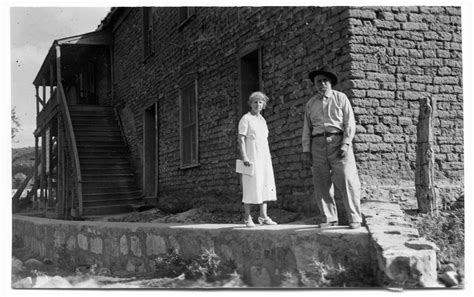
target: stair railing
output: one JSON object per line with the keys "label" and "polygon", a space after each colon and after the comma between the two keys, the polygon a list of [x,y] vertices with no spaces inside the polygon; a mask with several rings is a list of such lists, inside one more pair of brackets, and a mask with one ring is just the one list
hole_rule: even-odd
{"label": "stair railing", "polygon": [[122,141],[123,140],[127,150],[129,150],[130,147],[129,146],[128,141],[125,135],[125,132],[123,122],[120,114],[117,108],[115,107],[113,108],[114,112],[114,113],[118,122],[122,137]]}
{"label": "stair railing", "polygon": [[[68,148],[71,154],[73,173],[73,181],[76,186],[77,195],[78,213],[78,217],[82,216],[83,210],[82,187],[81,169],[80,168],[79,156],[77,148],[76,141],[71,118],[69,110],[67,103],[66,96],[62,84],[59,80],[57,84],[59,97],[58,100],[63,116],[62,118],[64,123],[65,128],[66,142]],[[74,205],[74,203],[71,204]]]}

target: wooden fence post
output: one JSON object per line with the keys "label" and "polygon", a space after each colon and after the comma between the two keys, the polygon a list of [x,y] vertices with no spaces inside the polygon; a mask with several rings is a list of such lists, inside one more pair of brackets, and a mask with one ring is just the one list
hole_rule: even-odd
{"label": "wooden fence post", "polygon": [[422,98],[420,101],[420,109],[418,118],[417,131],[416,165],[415,179],[416,195],[419,212],[426,213],[437,212],[438,208],[437,201],[437,194],[434,183],[434,162],[433,139],[433,120],[435,113],[436,101],[429,98]]}

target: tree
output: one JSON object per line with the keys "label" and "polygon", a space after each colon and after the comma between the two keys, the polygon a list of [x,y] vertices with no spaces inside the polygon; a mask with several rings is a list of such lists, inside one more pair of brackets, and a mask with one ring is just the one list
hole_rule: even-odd
{"label": "tree", "polygon": [[12,140],[14,140],[16,136],[16,134],[20,131],[21,127],[20,121],[16,113],[16,108],[15,106],[12,110],[11,108],[11,119],[12,123],[11,130],[11,136]]}
{"label": "tree", "polygon": [[18,189],[27,177],[24,173],[20,172],[14,175],[12,181],[12,188],[14,189]]}

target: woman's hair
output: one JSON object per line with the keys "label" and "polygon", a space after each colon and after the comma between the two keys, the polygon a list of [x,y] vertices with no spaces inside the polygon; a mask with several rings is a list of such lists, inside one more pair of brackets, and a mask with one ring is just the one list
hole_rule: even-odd
{"label": "woman's hair", "polygon": [[269,101],[269,99],[263,92],[257,91],[255,92],[253,92],[249,97],[248,104],[250,105],[252,101],[252,100],[256,99],[260,99],[264,101],[263,105],[263,109],[265,109],[268,101]]}

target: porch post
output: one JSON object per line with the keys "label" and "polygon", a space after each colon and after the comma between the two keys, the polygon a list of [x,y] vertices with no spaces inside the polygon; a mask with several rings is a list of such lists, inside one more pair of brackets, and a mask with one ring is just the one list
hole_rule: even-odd
{"label": "porch post", "polygon": [[41,134],[41,161],[40,182],[40,189],[41,187],[40,196],[40,200],[38,204],[38,211],[40,208],[40,203],[44,203],[45,197],[45,186],[46,178],[45,180],[46,170],[46,134],[44,128]]}
{"label": "porch post", "polygon": [[52,199],[52,169],[51,171],[52,165],[52,151],[53,153],[52,144],[52,129],[53,122],[51,122],[49,129],[48,128],[49,133],[47,133],[47,139],[48,145],[47,143],[48,151],[47,149],[48,158],[49,162],[47,162],[47,169],[46,167],[47,173],[47,185],[48,189],[45,202],[45,218],[47,213],[48,207]]}
{"label": "porch post", "polygon": [[[37,191],[38,187],[37,186],[39,181],[38,180],[38,165],[40,164],[39,159],[38,141],[38,137],[35,133],[35,153],[34,172],[34,184],[36,189],[33,194],[34,200],[34,201],[38,202],[38,198]],[[36,95],[36,104],[37,118],[39,114],[39,86],[35,85]]]}
{"label": "porch post", "polygon": [[57,201],[57,214],[59,219],[63,219],[65,215],[64,205],[65,207],[64,198],[65,200],[64,190],[64,171],[63,150],[64,146],[63,141],[62,121],[60,113],[57,118],[58,135],[57,142],[57,152],[58,156],[57,171],[57,189],[56,193]]}
{"label": "porch post", "polygon": [[53,63],[50,62],[49,64],[50,70],[50,100],[53,94],[53,87],[54,83],[53,85],[54,79],[54,68]]}
{"label": "porch post", "polygon": [[36,84],[35,86],[36,94],[35,99],[36,97],[36,105],[37,117],[39,114],[39,88]]}
{"label": "porch post", "polygon": [[[60,46],[58,45],[56,45],[56,65],[56,74],[57,84],[58,86],[61,81],[62,77],[61,68],[61,53]],[[51,66],[52,68],[52,63]]]}
{"label": "porch post", "polygon": [[35,156],[34,175],[34,180],[35,190],[33,194],[34,196],[34,201],[38,202],[38,197],[37,192],[38,186],[37,186],[39,181],[38,180],[38,167],[40,163],[39,158],[38,140],[38,136],[36,134],[35,137]]}
{"label": "porch post", "polygon": [[159,144],[160,146],[159,139],[159,118],[158,120],[159,112],[159,99],[158,99],[155,104],[155,168],[156,172],[155,179],[155,205],[158,205],[159,187],[159,176],[160,172],[159,161]]}
{"label": "porch post", "polygon": [[43,108],[46,102],[46,81],[45,77],[42,77],[43,87],[43,96],[42,100],[43,98],[42,102]]}

